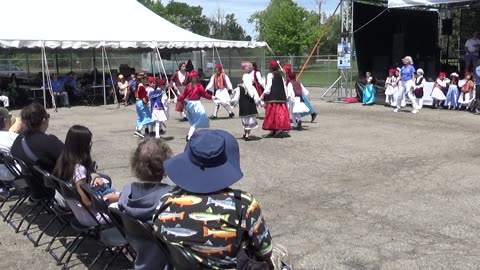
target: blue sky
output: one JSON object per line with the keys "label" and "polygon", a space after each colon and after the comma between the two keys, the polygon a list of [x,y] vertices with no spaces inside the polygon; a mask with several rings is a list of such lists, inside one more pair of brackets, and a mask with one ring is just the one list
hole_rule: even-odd
{"label": "blue sky", "polygon": [[[255,36],[253,24],[248,24],[247,19],[256,11],[264,10],[269,4],[270,0],[189,0],[174,0],[178,2],[184,2],[192,6],[203,6],[203,14],[209,17],[213,16],[219,6],[226,14],[234,13],[239,23],[245,30],[248,35]],[[305,9],[318,11],[318,2],[321,0],[297,0],[296,2]],[[324,3],[322,9],[326,14],[331,14],[338,4],[340,0],[323,0]],[[170,0],[162,0],[162,4],[167,4]]]}

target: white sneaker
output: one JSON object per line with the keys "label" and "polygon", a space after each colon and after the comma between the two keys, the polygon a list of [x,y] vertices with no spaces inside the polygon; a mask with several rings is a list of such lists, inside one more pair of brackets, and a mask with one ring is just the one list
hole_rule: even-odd
{"label": "white sneaker", "polygon": [[399,111],[399,108],[396,108],[392,111],[396,113]]}
{"label": "white sneaker", "polygon": [[417,109],[415,109],[411,111],[412,114],[416,114],[420,111]]}

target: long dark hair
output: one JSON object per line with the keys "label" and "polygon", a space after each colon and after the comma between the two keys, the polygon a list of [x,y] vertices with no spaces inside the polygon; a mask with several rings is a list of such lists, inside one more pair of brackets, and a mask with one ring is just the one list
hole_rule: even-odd
{"label": "long dark hair", "polygon": [[87,170],[87,175],[89,175],[93,170],[91,155],[91,150],[92,134],[89,129],[84,126],[78,125],[74,125],[69,129],[67,133],[63,150],[56,163],[53,173],[56,176],[66,181],[71,181],[74,173],[75,167],[78,164],[84,166]]}

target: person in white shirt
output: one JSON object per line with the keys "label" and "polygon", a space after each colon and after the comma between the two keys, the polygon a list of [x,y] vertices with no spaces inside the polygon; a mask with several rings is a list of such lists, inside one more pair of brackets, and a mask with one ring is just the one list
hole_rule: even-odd
{"label": "person in white shirt", "polygon": [[465,72],[472,72],[475,67],[475,65],[479,58],[480,46],[479,32],[474,32],[471,38],[466,41],[465,46]]}
{"label": "person in white shirt", "polygon": [[213,119],[217,119],[217,115],[220,107],[220,104],[229,114],[229,118],[233,118],[235,114],[234,114],[230,105],[231,99],[229,91],[231,92],[233,89],[232,84],[228,76],[223,71],[223,67],[221,64],[217,64],[215,68],[215,74],[211,78],[205,90],[212,92],[212,96],[217,98],[218,102],[215,102],[215,109],[214,114],[209,118]]}
{"label": "person in white shirt", "polygon": [[[9,130],[12,124],[11,121],[12,115],[8,111],[8,110],[4,108],[0,108],[0,151],[4,152],[9,153],[12,145],[18,135],[17,133],[11,132]],[[15,177],[11,173],[4,165],[0,164],[0,201],[4,200],[9,196],[8,188],[5,186],[4,181],[12,181]]]}

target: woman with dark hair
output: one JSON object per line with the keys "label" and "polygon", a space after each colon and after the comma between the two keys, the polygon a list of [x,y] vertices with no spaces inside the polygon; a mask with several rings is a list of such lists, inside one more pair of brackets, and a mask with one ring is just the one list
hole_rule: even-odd
{"label": "woman with dark hair", "polygon": [[182,95],[178,96],[176,100],[177,104],[187,100],[185,106],[184,106],[187,112],[187,117],[190,124],[190,128],[188,133],[186,136],[186,141],[189,141],[194,132],[196,128],[209,128],[209,121],[204,108],[200,100],[202,96],[207,99],[212,100],[212,96],[206,92],[202,85],[199,81],[198,74],[195,70],[190,73],[191,83],[186,87]]}
{"label": "woman with dark hair", "polygon": [[252,76],[252,80],[256,89],[258,96],[261,96],[263,93],[265,86],[265,81],[260,71],[258,70],[256,62],[251,62],[252,68],[253,69],[249,72]]}
{"label": "woman with dark hair", "polygon": [[[88,128],[80,125],[74,125],[68,130],[65,141],[65,145],[61,155],[58,159],[52,174],[65,181],[70,181],[74,186],[80,197],[82,202],[86,207],[90,207],[91,203],[88,195],[81,189],[81,184],[88,184],[94,188],[101,195],[105,195],[114,192],[109,186],[110,182],[107,178],[103,178],[98,174],[94,173],[94,166],[91,156],[92,138],[92,134]],[[78,221],[85,226],[94,226],[98,224],[91,216],[86,209],[84,209],[81,203],[76,200],[66,199],[66,201]],[[101,222],[103,221],[100,215],[93,210],[89,211],[95,215],[97,220]]]}
{"label": "woman with dark hair", "polygon": [[[175,72],[171,78],[170,79],[170,87],[175,90],[177,96],[181,95],[183,92],[186,86],[190,83],[191,79],[191,77],[187,71],[186,70],[186,66],[185,62],[181,62],[179,65],[179,70]],[[177,110],[180,114],[180,119],[186,121],[186,117],[185,110],[182,103],[177,103],[176,108],[176,112]]]}
{"label": "woman with dark hair", "polygon": [[291,129],[289,112],[287,106],[287,95],[285,82],[279,69],[279,63],[275,60],[270,60],[270,72],[267,76],[266,86],[261,98],[266,104],[265,118],[262,129],[271,131],[267,136],[277,137],[283,131],[287,131]]}

